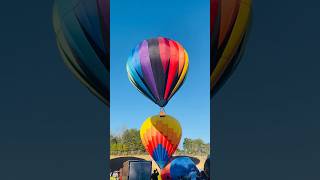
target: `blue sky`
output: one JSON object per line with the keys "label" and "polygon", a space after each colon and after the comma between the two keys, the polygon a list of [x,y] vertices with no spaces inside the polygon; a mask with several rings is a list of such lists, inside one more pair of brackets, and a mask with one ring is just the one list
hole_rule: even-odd
{"label": "blue sky", "polygon": [[185,82],[182,88],[178,91],[165,108],[166,112],[176,118],[180,122],[183,132],[183,137],[200,138],[206,142],[210,141],[210,87],[209,75],[210,71],[209,6],[209,1],[197,1],[169,0],[157,1],[139,0],[137,1],[111,1],[111,8],[111,87],[111,133],[117,133],[125,128],[135,128],[139,129],[144,120],[148,117],[159,113],[159,107],[141,94],[131,85],[128,79],[125,67],[127,59],[131,50],[136,44],[145,39],[161,36],[175,40],[181,43],[188,52],[190,61],[189,71]]}

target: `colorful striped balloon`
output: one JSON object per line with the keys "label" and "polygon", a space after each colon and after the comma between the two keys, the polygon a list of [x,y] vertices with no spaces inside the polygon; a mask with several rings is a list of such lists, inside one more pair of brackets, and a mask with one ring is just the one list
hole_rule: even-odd
{"label": "colorful striped balloon", "polygon": [[184,81],[187,73],[189,64],[188,55],[185,49],[178,42],[162,37],[152,39],[144,40],[133,49],[131,54],[127,62],[126,68],[130,82],[143,94],[155,103],[162,107],[166,105],[170,99],[177,91],[180,88]]}
{"label": "colorful striped balloon", "polygon": [[172,156],[172,155],[176,150],[179,144],[182,134],[182,130],[180,125],[178,121],[169,115],[163,116],[156,115],[158,116],[153,116],[146,119],[142,125],[140,131],[140,136],[143,144],[146,150],[158,165],[161,169],[168,163]]}
{"label": "colorful striped balloon", "polygon": [[241,54],[244,44],[249,24],[250,15],[251,11],[251,0],[211,0],[210,23],[211,45],[211,66],[210,64],[211,72],[211,98],[219,90],[230,76],[235,69],[239,62],[241,58]]}
{"label": "colorful striped balloon", "polygon": [[110,29],[109,22],[109,0],[55,0],[53,11],[53,23],[58,47],[65,63],[73,73],[88,89],[108,106],[109,106],[109,80],[110,64],[109,41],[109,33]]}

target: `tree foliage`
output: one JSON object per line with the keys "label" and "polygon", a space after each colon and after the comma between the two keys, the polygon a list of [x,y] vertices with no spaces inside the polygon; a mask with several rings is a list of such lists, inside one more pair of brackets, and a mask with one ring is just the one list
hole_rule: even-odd
{"label": "tree foliage", "polygon": [[[146,154],[146,152],[140,138],[140,134],[139,130],[135,129],[126,129],[122,134],[117,136],[113,135],[110,135],[110,151],[111,155],[129,155],[129,154],[133,155],[142,154]],[[183,149],[177,149],[176,154],[183,155],[181,154],[200,155],[206,155],[210,153],[210,144],[208,143],[204,143],[204,141],[200,139],[195,139],[185,138],[182,143],[182,145]]]}
{"label": "tree foliage", "polygon": [[119,136],[110,135],[110,153],[113,155],[135,154],[145,154],[146,152],[144,147],[142,143],[140,138],[140,134],[139,130],[135,129],[127,129]]}
{"label": "tree foliage", "polygon": [[208,143],[204,143],[204,141],[200,139],[195,139],[185,138],[183,142],[183,150],[185,154],[201,155],[205,155],[210,153],[210,144]]}

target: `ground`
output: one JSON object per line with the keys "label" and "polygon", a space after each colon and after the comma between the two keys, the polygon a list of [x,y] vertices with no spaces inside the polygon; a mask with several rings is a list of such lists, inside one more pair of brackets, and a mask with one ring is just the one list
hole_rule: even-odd
{"label": "ground", "polygon": [[[142,160],[140,159],[149,160],[147,161],[151,160],[152,162],[152,168],[153,170],[157,168],[160,173],[160,169],[159,168],[149,155],[131,155],[121,156],[111,155],[110,158],[111,163],[110,164],[111,171],[118,170],[122,167],[123,162],[127,161],[128,160]],[[190,156],[188,155],[195,163],[197,166],[199,170],[203,170],[204,164],[207,157],[208,156]]]}

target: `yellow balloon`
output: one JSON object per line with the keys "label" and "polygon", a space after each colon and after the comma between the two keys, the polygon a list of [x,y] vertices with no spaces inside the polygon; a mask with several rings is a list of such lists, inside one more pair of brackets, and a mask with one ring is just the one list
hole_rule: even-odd
{"label": "yellow balloon", "polygon": [[161,169],[167,164],[176,150],[180,142],[182,134],[182,130],[180,124],[176,119],[169,115],[162,116],[158,115],[147,118],[142,125],[140,131],[140,136],[143,144],[147,151]]}

